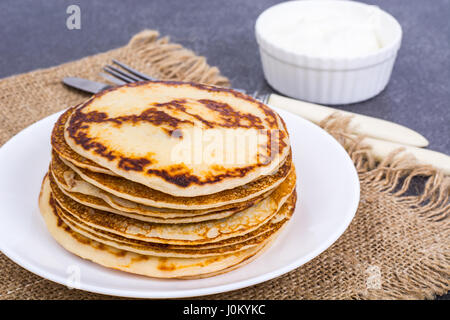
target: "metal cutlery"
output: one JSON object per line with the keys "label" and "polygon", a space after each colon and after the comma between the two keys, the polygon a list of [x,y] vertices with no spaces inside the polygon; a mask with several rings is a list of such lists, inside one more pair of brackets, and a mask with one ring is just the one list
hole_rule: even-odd
{"label": "metal cutlery", "polygon": [[[382,159],[387,156],[390,152],[400,147],[404,147],[417,158],[418,162],[430,164],[442,169],[447,173],[450,173],[450,157],[444,154],[437,152],[420,148],[428,145],[428,140],[415,131],[401,125],[388,121],[367,116],[301,101],[273,94],[260,95],[256,92],[251,94],[252,97],[270,105],[289,111],[317,124],[330,115],[337,112],[347,115],[352,116],[353,132],[370,137],[364,141],[373,147],[373,153],[377,158]],[[138,71],[114,59],[113,62],[116,66],[108,65],[104,67],[105,73],[99,73],[103,78],[116,85],[121,85],[138,81],[155,81],[156,79]],[[90,93],[96,93],[112,87],[106,84],[73,77],[63,78],[63,82],[67,85]],[[245,92],[244,90],[237,91]]]}
{"label": "metal cutlery", "polygon": [[[260,95],[256,92],[251,95],[255,98],[265,103],[287,110],[311,121],[317,124],[318,123],[333,113],[338,111],[346,115],[351,115],[355,133],[362,134],[373,138],[385,140],[412,146],[423,147],[428,145],[428,140],[415,131],[403,126],[384,120],[339,110],[327,107],[288,98],[275,94],[270,94]],[[148,80],[156,80],[156,79],[142,73],[114,59],[113,63],[122,69],[109,65],[105,66],[104,70],[112,76],[115,80],[114,84],[123,84],[137,81]],[[108,76],[106,80],[112,80]]]}
{"label": "metal cutlery", "polygon": [[64,84],[68,86],[85,92],[94,94],[105,90],[112,87],[112,86],[105,83],[102,83],[76,77],[65,77],[62,81]]}

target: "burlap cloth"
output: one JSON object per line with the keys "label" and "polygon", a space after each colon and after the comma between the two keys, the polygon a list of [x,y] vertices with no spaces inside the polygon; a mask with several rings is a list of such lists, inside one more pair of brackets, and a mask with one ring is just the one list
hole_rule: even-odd
{"label": "burlap cloth", "polygon": [[[361,201],[356,215],[348,229],[333,246],[307,264],[279,278],[245,289],[207,297],[219,299],[388,299],[416,299],[429,298],[446,293],[450,287],[450,234],[449,221],[450,205],[449,201],[450,187],[449,177],[430,167],[417,165],[407,156],[395,154],[381,163],[376,162],[360,137],[348,135],[348,119],[335,116],[324,121],[322,127],[333,135],[346,149],[357,167],[361,184]],[[68,89],[61,84],[61,79],[67,75],[100,80],[97,75],[103,65],[115,58],[160,79],[187,80],[225,86],[229,85],[228,80],[220,74],[218,69],[207,64],[205,58],[197,56],[192,52],[159,36],[156,31],[144,31],[132,38],[127,46],[55,67],[6,78],[0,81],[0,144],[4,143],[15,134],[30,124],[63,108],[77,104],[88,97],[75,90]],[[109,297],[68,288],[41,278],[25,270],[0,253],[0,299],[104,299]]]}

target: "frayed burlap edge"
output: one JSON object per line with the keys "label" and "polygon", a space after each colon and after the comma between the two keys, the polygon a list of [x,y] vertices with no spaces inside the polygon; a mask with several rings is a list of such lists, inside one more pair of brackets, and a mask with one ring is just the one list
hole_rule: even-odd
{"label": "frayed burlap edge", "polygon": [[[350,156],[358,172],[360,180],[369,181],[375,186],[380,193],[388,193],[397,196],[399,202],[407,204],[413,209],[416,214],[425,215],[432,221],[445,221],[447,226],[449,226],[447,219],[450,214],[450,204],[449,200],[450,192],[450,176],[445,175],[442,171],[430,165],[418,164],[413,155],[403,152],[401,148],[393,152],[386,158],[380,162],[372,155],[370,146],[364,143],[364,136],[356,135],[352,132],[351,117],[343,116],[338,113],[336,113],[321,122],[320,126],[334,137],[346,150]],[[421,177],[427,180],[423,191],[418,195],[404,196],[410,189],[412,181],[417,177]]]}
{"label": "frayed burlap edge", "polygon": [[[449,218],[450,212],[450,176],[445,175],[442,171],[430,165],[423,165],[418,163],[411,154],[406,153],[401,149],[396,150],[380,162],[376,160],[371,151],[371,147],[364,143],[364,136],[359,136],[352,133],[351,117],[343,116],[337,113],[322,121],[320,126],[335,137],[347,151],[355,165],[362,185],[370,184],[379,195],[389,195],[396,202],[405,206],[409,209],[408,215],[415,215],[422,218],[439,229],[441,233],[438,240],[432,245],[441,249],[429,254],[423,254],[419,256],[415,266],[411,267],[407,272],[396,273],[393,281],[384,284],[383,290],[372,290],[361,295],[361,297],[375,299],[383,299],[434,298],[436,294],[441,295],[447,293],[450,288],[450,222]],[[415,178],[420,178],[424,183],[423,190],[411,190]],[[419,237],[416,241],[422,241]]]}
{"label": "frayed burlap edge", "polygon": [[150,30],[146,30],[136,35],[131,39],[127,48],[131,55],[136,47],[142,48],[135,57],[147,64],[148,69],[153,76],[162,80],[179,80],[210,84],[220,86],[229,86],[229,80],[225,77],[221,75],[217,67],[212,67],[208,65],[205,57],[196,55],[193,51],[189,50],[178,44],[170,42],[169,37],[158,38],[160,34],[156,31]]}
{"label": "frayed burlap edge", "polygon": [[[449,178],[431,166],[418,165],[412,157],[399,151],[393,153],[381,162],[376,161],[362,137],[351,134],[351,119],[336,114],[322,122],[321,126],[335,137],[346,149],[358,170],[361,186],[361,201],[357,214],[348,229],[333,246],[305,265],[279,278],[251,287],[231,292],[205,297],[212,299],[423,299],[446,293],[450,288],[449,249],[450,245],[449,222]],[[115,58],[160,79],[194,81],[224,86],[229,84],[227,79],[219,74],[218,68],[207,66],[205,58],[196,56],[193,52],[158,36],[156,31],[147,30],[133,37],[127,46],[56,67],[7,78],[0,82],[0,144],[27,125],[67,106],[81,102],[86,96],[61,85],[60,78],[71,75],[100,80],[97,74],[104,64]],[[4,255],[0,255],[0,299],[95,299],[114,298],[67,288],[34,275],[11,262]]]}

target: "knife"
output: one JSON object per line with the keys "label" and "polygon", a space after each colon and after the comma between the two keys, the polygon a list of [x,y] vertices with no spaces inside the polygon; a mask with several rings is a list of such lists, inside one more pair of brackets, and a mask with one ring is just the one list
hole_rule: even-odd
{"label": "knife", "polygon": [[[355,133],[365,135],[369,137],[365,142],[373,147],[375,157],[382,159],[392,151],[398,148],[403,147],[417,158],[419,162],[431,164],[438,168],[442,169],[445,173],[450,174],[450,157],[442,153],[425,149],[418,148],[418,147],[427,146],[428,142],[422,135],[406,127],[384,120],[331,108],[288,98],[275,94],[269,94],[260,98],[263,102],[279,108],[285,110],[289,111],[317,124],[331,114],[335,112],[340,112],[345,115],[352,115],[352,124],[356,124],[356,128],[352,131]],[[63,79],[63,83],[71,87],[90,93],[97,93],[111,87],[110,85],[74,77],[68,77]]]}
{"label": "knife", "polygon": [[[347,115],[352,116],[352,125],[354,125],[353,132],[370,137],[411,146],[424,147],[429,144],[427,139],[415,131],[404,126],[388,121],[332,108],[284,97],[273,93],[259,97],[263,102],[298,115],[312,122],[317,124],[330,115],[337,112]],[[63,82],[67,85],[90,93],[96,93],[111,87],[110,85],[74,77],[63,78]]]}
{"label": "knife", "polygon": [[82,91],[94,94],[102,91],[112,87],[112,86],[107,84],[93,81],[81,78],[75,77],[66,77],[61,81],[67,86],[75,88]]}
{"label": "knife", "polygon": [[372,138],[365,138],[363,142],[371,146],[371,151],[374,156],[376,160],[381,160],[387,157],[391,152],[400,148],[403,148],[405,152],[412,154],[415,158],[418,163],[425,164],[429,164],[433,166],[442,170],[445,174],[450,175],[450,157],[445,154],[431,150],[419,148],[418,147],[408,146],[392,142],[380,140]]}
{"label": "knife", "polygon": [[274,94],[270,94],[268,100],[268,104],[289,111],[298,115],[317,124],[330,115],[336,112],[352,117],[351,124],[355,126],[352,130],[355,133],[374,138],[412,146],[421,147],[428,146],[429,143],[427,139],[415,131],[404,126],[388,121],[372,117],[336,109],[315,104],[293,99]]}

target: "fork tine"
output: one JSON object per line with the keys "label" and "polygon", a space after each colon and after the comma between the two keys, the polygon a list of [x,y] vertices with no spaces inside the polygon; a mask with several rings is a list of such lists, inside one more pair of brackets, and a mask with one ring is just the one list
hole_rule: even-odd
{"label": "fork tine", "polygon": [[114,59],[113,58],[112,62],[132,74],[142,79],[143,80],[148,80],[155,81],[156,79],[138,71],[118,61]]}
{"label": "fork tine", "polygon": [[105,72],[106,72],[119,79],[126,82],[127,83],[135,82],[137,81],[133,79],[122,73],[115,71],[117,70],[112,69],[108,66],[107,66],[103,68]]}
{"label": "fork tine", "polygon": [[114,77],[108,74],[101,72],[98,74],[105,79],[117,85],[123,85],[127,83],[127,82],[124,81]]}
{"label": "fork tine", "polygon": [[124,76],[129,78],[135,82],[136,81],[141,81],[143,80],[138,77],[137,77],[132,74],[115,67],[110,65],[105,66],[112,70],[123,75]]}

